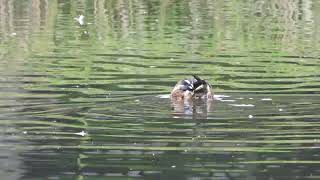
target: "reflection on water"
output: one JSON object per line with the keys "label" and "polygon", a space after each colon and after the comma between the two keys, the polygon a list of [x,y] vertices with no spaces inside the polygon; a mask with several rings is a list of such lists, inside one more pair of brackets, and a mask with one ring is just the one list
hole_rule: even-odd
{"label": "reflection on water", "polygon": [[[184,179],[317,179],[320,175],[318,169],[319,162],[320,119],[319,44],[320,3],[314,0],[297,1],[264,0],[250,1],[200,1],[196,0],[178,1],[144,1],[102,0],[60,1],[36,0],[22,1],[6,0],[0,2],[0,118],[1,139],[0,162],[0,176],[9,179],[82,179],[87,178]],[[217,95],[214,101],[172,102],[167,95],[178,80],[189,77],[191,73],[204,77],[212,84]]]}
{"label": "reflection on water", "polygon": [[[214,108],[214,100],[200,99],[193,99],[183,100],[185,101],[171,99],[171,101],[174,113],[174,118],[178,118],[181,116],[185,118],[189,115],[192,115],[192,117],[194,120],[201,119],[207,119],[207,117],[208,113],[213,112]],[[182,116],[184,115],[188,115],[186,117]]]}

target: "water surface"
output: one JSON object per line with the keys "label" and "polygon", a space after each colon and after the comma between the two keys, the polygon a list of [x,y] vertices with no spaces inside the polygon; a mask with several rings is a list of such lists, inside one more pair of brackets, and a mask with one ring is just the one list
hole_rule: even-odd
{"label": "water surface", "polygon": [[[20,1],[9,0],[0,2],[0,147],[0,176],[6,179],[222,179],[319,179],[320,147],[320,95],[320,61],[319,2],[314,0],[298,1],[207,1],[192,0],[180,1],[126,1],[122,0],[98,1],[52,1],[40,0]],[[212,83],[215,91],[215,100],[211,102],[188,104],[178,104],[170,101],[168,94],[178,80],[188,77],[192,74],[196,74]]]}

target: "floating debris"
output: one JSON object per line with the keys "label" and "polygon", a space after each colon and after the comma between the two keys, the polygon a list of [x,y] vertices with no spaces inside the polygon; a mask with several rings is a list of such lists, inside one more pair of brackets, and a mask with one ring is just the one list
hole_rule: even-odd
{"label": "floating debris", "polygon": [[83,131],[82,131],[78,133],[73,133],[76,135],[84,136],[88,134],[87,133]]}
{"label": "floating debris", "polygon": [[79,15],[79,17],[74,18],[80,25],[84,25],[84,15]]}

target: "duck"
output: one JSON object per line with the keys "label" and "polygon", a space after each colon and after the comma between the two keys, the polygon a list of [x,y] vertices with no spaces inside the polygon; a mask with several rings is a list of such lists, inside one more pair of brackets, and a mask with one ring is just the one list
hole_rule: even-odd
{"label": "duck", "polygon": [[210,84],[205,80],[196,75],[192,75],[193,77],[194,78],[184,79],[177,82],[177,83],[172,90],[170,96],[172,100],[183,100],[202,99],[213,99],[214,95],[212,88],[212,85]]}

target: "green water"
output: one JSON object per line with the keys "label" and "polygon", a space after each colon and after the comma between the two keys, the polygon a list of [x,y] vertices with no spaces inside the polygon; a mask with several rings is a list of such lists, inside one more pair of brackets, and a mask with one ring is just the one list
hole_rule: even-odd
{"label": "green water", "polygon": [[[0,178],[9,179],[198,179],[319,179],[320,153],[320,78],[320,2],[315,0],[298,1],[262,0],[235,1],[229,0],[138,1],[118,0],[82,0],[78,1],[36,0],[23,1],[13,0],[0,0]],[[177,81],[191,75],[196,74],[213,84],[216,101],[191,104],[175,104],[167,97]],[[81,15],[85,16],[83,21],[75,20]]]}

